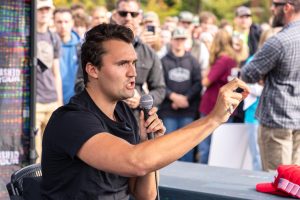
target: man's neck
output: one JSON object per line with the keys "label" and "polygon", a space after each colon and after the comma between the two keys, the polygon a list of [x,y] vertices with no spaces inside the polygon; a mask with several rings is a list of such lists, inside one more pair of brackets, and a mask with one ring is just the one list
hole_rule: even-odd
{"label": "man's neck", "polygon": [[38,24],[37,22],[37,32],[40,33],[44,33],[48,31],[48,25],[46,24]]}
{"label": "man's neck", "polygon": [[61,35],[61,41],[62,39],[63,43],[66,43],[70,41],[71,39],[71,33],[68,35],[66,35],[62,37]]}
{"label": "man's neck", "polygon": [[180,57],[184,56],[185,52],[185,50],[172,50],[172,52],[176,57]]}
{"label": "man's neck", "polygon": [[286,24],[293,22],[298,21],[300,20],[300,13],[295,13],[297,14],[292,15],[290,19],[287,20]]}
{"label": "man's neck", "polygon": [[108,117],[112,120],[115,120],[114,113],[114,112],[117,102],[113,102],[105,98],[104,99],[104,95],[100,95],[96,92],[99,91],[93,87],[88,87],[87,85],[86,89],[89,95],[93,101],[102,112]]}
{"label": "man's neck", "polygon": [[237,32],[244,34],[249,34],[250,28],[239,28],[238,27]]}

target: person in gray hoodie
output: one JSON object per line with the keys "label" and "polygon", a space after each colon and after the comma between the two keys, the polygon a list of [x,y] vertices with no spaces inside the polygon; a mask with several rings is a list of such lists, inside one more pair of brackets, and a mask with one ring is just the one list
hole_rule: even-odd
{"label": "person in gray hoodie", "polygon": [[[162,119],[166,127],[166,132],[169,133],[178,129],[194,121],[197,111],[201,89],[202,87],[200,83],[200,65],[196,59],[190,53],[185,51],[185,41],[187,37],[187,31],[180,27],[176,29],[172,32],[171,48],[167,54],[167,55],[162,58],[162,63],[164,72],[164,76],[166,84],[166,96],[159,109],[159,115]],[[194,159],[192,150],[178,160],[192,162]]]}

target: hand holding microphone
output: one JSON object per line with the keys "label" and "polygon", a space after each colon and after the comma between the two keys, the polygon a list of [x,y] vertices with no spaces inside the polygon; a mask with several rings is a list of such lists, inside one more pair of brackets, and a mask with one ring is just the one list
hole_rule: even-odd
{"label": "hand holding microphone", "polygon": [[149,140],[154,138],[154,134],[158,135],[162,135],[165,133],[166,129],[163,124],[161,120],[158,117],[157,112],[157,108],[155,107],[153,107],[153,99],[151,95],[143,95],[140,100],[140,106],[143,111],[144,115],[144,122],[146,123],[142,123],[140,124],[145,124],[146,129],[147,137]]}

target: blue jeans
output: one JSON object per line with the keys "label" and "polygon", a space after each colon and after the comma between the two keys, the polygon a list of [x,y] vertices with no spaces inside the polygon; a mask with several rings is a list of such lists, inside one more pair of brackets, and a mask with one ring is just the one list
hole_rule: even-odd
{"label": "blue jeans", "polygon": [[257,140],[258,134],[258,126],[260,125],[253,123],[246,123],[249,140],[249,147],[252,158],[252,162],[253,170],[262,170],[262,167],[260,154],[258,144],[258,138]]}
{"label": "blue jeans", "polygon": [[[167,134],[180,128],[184,127],[184,126],[189,124],[194,121],[194,118],[190,117],[165,117],[167,118],[162,118],[164,124],[166,128],[166,132]],[[182,157],[178,160],[188,162],[193,162],[194,160],[194,153],[193,149],[187,153]]]}

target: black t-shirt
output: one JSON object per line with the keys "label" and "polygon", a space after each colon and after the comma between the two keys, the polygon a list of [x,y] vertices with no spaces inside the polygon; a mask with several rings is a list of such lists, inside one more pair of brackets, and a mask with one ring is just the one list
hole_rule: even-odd
{"label": "black t-shirt", "polygon": [[54,112],[45,130],[43,138],[42,167],[43,178],[42,185],[42,193],[43,199],[53,199],[57,200],[64,199],[82,199],[86,200],[103,199],[128,199],[128,178],[98,170],[88,165],[78,158],[76,154],[84,143],[93,136],[105,132],[110,133],[127,141],[132,144],[139,144],[138,126],[130,108],[122,101],[118,102],[115,110],[115,114],[118,118],[118,122],[113,121],[106,116],[95,104],[85,90],[82,93],[72,98],[69,104],[61,107]]}

